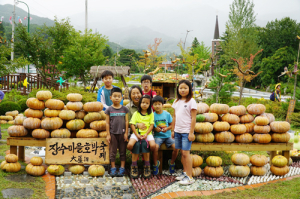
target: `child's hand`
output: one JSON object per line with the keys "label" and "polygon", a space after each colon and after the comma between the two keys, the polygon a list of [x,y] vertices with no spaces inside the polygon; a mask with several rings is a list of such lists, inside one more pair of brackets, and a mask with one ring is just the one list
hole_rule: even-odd
{"label": "child's hand", "polygon": [[147,135],[145,134],[141,136],[143,138],[141,139],[146,139],[147,137]]}
{"label": "child's hand", "polygon": [[154,132],[161,132],[162,131],[160,127],[156,127],[154,130],[156,131]]}
{"label": "child's hand", "polygon": [[139,135],[137,135],[137,138],[140,140],[144,139],[143,138],[143,136]]}
{"label": "child's hand", "polygon": [[167,132],[167,128],[163,128],[162,131],[163,133]]}
{"label": "child's hand", "polygon": [[125,133],[124,136],[124,141],[127,142],[128,142],[128,133]]}
{"label": "child's hand", "polygon": [[194,141],[195,139],[195,135],[190,133],[188,136],[188,140],[190,141]]}
{"label": "child's hand", "polygon": [[106,139],[108,142],[109,144],[111,141],[111,136],[109,135],[107,135]]}
{"label": "child's hand", "polygon": [[147,128],[145,124],[143,123],[139,123],[138,122],[137,127],[142,130],[146,130]]}
{"label": "child's hand", "polygon": [[175,138],[175,134],[173,130],[171,136],[174,140]]}

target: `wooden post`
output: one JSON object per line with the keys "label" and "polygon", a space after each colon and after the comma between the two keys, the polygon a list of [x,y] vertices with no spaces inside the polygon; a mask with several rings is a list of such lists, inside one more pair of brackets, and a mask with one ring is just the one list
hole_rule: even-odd
{"label": "wooden post", "polygon": [[156,158],[160,161],[159,172],[160,173],[162,174],[162,170],[163,158],[163,152],[164,151],[160,150],[158,152],[158,158]]}
{"label": "wooden post", "polygon": [[5,88],[9,91],[10,90],[9,87],[9,74],[7,74],[6,82],[7,88]]}
{"label": "wooden post", "polygon": [[289,104],[286,120],[287,122],[291,123],[291,116],[294,111],[294,108],[296,103],[295,99],[291,99],[289,103]]}
{"label": "wooden post", "polygon": [[10,154],[13,154],[18,155],[17,152],[17,146],[12,146],[11,144],[10,149]]}
{"label": "wooden post", "polygon": [[23,146],[19,146],[18,149],[18,157],[19,161],[25,162],[25,147]]}
{"label": "wooden post", "polygon": [[290,151],[282,151],[282,155],[287,158],[288,163],[289,163],[290,153]]}
{"label": "wooden post", "polygon": [[37,85],[37,89],[41,88],[40,87],[39,75],[38,73],[36,77]]}

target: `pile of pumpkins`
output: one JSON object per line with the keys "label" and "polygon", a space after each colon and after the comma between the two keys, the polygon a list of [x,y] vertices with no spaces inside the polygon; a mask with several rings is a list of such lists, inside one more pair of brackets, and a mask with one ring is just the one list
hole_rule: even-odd
{"label": "pile of pumpkins", "polygon": [[[204,169],[204,174],[211,177],[218,177],[222,176],[224,172],[222,166],[221,168],[222,163],[222,159],[220,157],[216,156],[210,156],[206,159],[206,163],[207,165]],[[200,167],[202,165],[203,161],[202,157],[201,156],[192,154],[191,156],[192,160],[192,176],[195,177],[200,176],[202,171]]]}
{"label": "pile of pumpkins", "polygon": [[265,113],[266,107],[262,104],[251,104],[246,108],[242,105],[229,107],[227,104],[220,104],[216,103],[209,106],[206,104],[201,102],[197,104],[197,112],[195,130],[195,141],[205,143],[213,142],[226,143],[236,142],[241,143],[249,143],[254,142],[258,143],[281,142],[289,142],[290,136],[288,132],[290,128],[290,123],[283,121],[275,121],[274,115],[269,113]]}
{"label": "pile of pumpkins", "polygon": [[106,116],[103,110],[103,106],[101,102],[88,102],[84,104],[81,102],[82,98],[82,95],[77,93],[71,93],[66,96],[69,101],[65,106],[63,101],[56,99],[51,99],[53,94],[49,91],[38,91],[35,98],[29,98],[25,104],[29,107],[23,114],[27,117],[22,116],[16,117],[15,125],[8,128],[8,134],[12,137],[17,137],[26,136],[29,132],[33,138],[42,139],[51,137],[54,138],[93,138],[100,137],[105,138],[107,134],[105,131],[106,129],[106,121],[105,123]]}
{"label": "pile of pumpkins", "polygon": [[5,113],[5,116],[0,116],[0,124],[11,124],[11,125],[15,124],[15,119],[20,116],[23,116],[23,114],[18,114],[20,113],[16,110],[14,111],[10,111]]}

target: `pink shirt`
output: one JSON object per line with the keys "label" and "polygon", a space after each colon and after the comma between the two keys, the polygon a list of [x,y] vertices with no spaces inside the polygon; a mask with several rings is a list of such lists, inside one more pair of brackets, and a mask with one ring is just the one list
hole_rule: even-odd
{"label": "pink shirt", "polygon": [[176,118],[174,131],[178,133],[189,133],[190,131],[192,118],[191,117],[191,111],[192,109],[196,109],[197,111],[197,106],[196,101],[192,98],[189,102],[185,102],[185,100],[178,100],[175,104],[175,101],[172,106],[175,110]]}

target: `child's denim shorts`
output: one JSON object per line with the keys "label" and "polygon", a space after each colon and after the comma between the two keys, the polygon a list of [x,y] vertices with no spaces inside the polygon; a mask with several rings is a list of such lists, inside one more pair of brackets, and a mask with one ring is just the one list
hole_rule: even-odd
{"label": "child's denim shorts", "polygon": [[161,144],[165,143],[167,147],[168,148],[172,146],[175,142],[175,140],[170,137],[168,138],[155,138],[155,142],[158,146],[159,145],[160,148]]}
{"label": "child's denim shorts", "polygon": [[192,141],[189,141],[188,138],[189,133],[179,133],[175,132],[175,148],[178,149],[189,151],[191,149]]}

